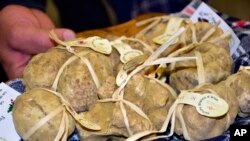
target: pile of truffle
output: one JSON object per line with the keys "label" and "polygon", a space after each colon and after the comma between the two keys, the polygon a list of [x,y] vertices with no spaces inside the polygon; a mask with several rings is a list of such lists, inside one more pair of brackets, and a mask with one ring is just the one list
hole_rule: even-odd
{"label": "pile of truffle", "polygon": [[203,22],[193,23],[187,19],[165,16],[161,16],[142,21],[137,25],[148,25],[147,27],[132,37],[116,37],[118,36],[79,38],[68,42],[61,41],[52,31],[50,36],[58,45],[44,53],[40,53],[32,58],[25,70],[23,76],[23,81],[26,87],[26,92],[17,98],[14,105],[13,116],[15,127],[19,135],[25,140],[65,140],[77,129],[80,140],[105,141],[109,139],[120,140],[134,140],[163,138],[156,135],[171,128],[170,137],[174,133],[181,135],[187,140],[203,140],[218,136],[224,133],[234,121],[237,115],[242,116],[248,116],[250,112],[250,86],[250,72],[245,67],[235,74],[230,74],[233,61],[230,55],[229,41],[230,34],[224,33],[218,26]]}

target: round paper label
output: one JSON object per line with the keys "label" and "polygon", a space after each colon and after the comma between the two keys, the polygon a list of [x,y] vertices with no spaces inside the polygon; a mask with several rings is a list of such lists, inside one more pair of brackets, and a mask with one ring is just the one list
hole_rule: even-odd
{"label": "round paper label", "polygon": [[123,63],[126,63],[134,58],[143,54],[141,51],[135,50],[133,49],[129,51],[124,53],[124,54],[120,56],[120,58]]}
{"label": "round paper label", "polygon": [[198,101],[197,105],[196,106],[197,111],[202,115],[204,115],[210,117],[218,117],[223,115],[227,113],[229,109],[229,107],[226,101],[222,99],[216,95],[210,94],[203,94]]}
{"label": "round paper label", "polygon": [[93,43],[93,48],[92,46],[93,50],[106,54],[110,54],[112,50],[112,48],[110,42],[106,39],[96,39],[98,40],[94,40]]}
{"label": "round paper label", "polygon": [[218,96],[214,94],[208,93],[204,94],[200,94],[195,92],[188,92],[184,91],[186,92],[181,93],[178,98],[178,103],[186,104],[194,106],[199,114],[210,117],[218,117],[223,115],[227,113],[229,109],[228,103],[224,100]]}

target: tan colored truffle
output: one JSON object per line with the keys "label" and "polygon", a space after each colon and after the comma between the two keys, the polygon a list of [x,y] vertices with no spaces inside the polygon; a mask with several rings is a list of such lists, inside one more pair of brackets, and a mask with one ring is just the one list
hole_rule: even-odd
{"label": "tan colored truffle", "polygon": [[[64,108],[60,100],[60,98],[55,95],[52,94],[52,93],[42,89],[32,89],[17,97],[17,98],[14,105],[13,112],[13,120],[17,133],[25,140],[35,141],[33,140],[41,141],[54,140],[56,137],[59,130],[63,115],[63,111],[57,109],[63,109]],[[66,111],[66,115],[68,118],[68,123],[66,123],[68,126],[68,136],[73,133],[73,132],[75,128],[75,121],[71,115],[67,112]],[[35,126],[37,126],[38,122],[41,122],[41,120],[45,120],[44,118],[53,113],[54,112],[57,114],[53,116],[46,122],[33,133],[29,136],[26,135],[31,131],[31,129]]]}

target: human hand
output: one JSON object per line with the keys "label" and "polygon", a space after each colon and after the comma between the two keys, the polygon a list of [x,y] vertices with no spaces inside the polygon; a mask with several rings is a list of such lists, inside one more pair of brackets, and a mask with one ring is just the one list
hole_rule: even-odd
{"label": "human hand", "polygon": [[18,5],[8,5],[0,11],[0,55],[0,61],[9,79],[17,78],[22,77],[22,73],[25,67],[32,56],[38,53],[44,52],[50,48],[55,44],[50,40],[49,36],[49,32],[52,28],[54,30],[60,39],[65,40],[73,39],[75,37],[75,33],[72,30],[60,28],[55,28],[52,22],[46,14],[39,10]]}

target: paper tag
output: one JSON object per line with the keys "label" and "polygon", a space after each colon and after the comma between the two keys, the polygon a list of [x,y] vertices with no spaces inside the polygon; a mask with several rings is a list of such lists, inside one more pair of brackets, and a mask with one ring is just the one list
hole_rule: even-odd
{"label": "paper tag", "polygon": [[[216,22],[221,21],[219,27],[225,32],[229,31],[233,31],[222,18],[221,18],[207,5],[203,2],[194,13],[190,18],[193,22],[204,21],[206,21],[212,24],[213,25],[215,25]],[[239,38],[237,37],[235,33],[232,32],[232,37],[229,43],[230,49],[230,53],[231,55],[236,51],[239,46],[240,42]]]}
{"label": "paper tag", "polygon": [[181,18],[173,17],[172,19],[171,17],[167,25],[167,27],[165,33],[166,34],[172,35],[176,33],[178,31],[182,24],[183,20],[183,18]]}
{"label": "paper tag", "polygon": [[124,83],[128,76],[128,72],[126,71],[122,68],[121,68],[116,77],[116,82],[117,86],[120,86]]}
{"label": "paper tag", "polygon": [[128,76],[128,72],[129,72],[133,70],[138,66],[141,64],[143,64],[144,61],[148,58],[148,54],[146,53],[142,54],[144,55],[140,55],[135,57],[123,65],[123,66],[118,73],[116,77],[116,82],[117,86],[121,86],[126,80]]}
{"label": "paper tag", "polygon": [[0,83],[0,141],[17,141],[21,139],[19,135],[17,134],[13,123],[12,116],[12,110],[15,98],[21,94],[4,83]]}
{"label": "paper tag", "polygon": [[[164,44],[172,35],[178,31],[182,24],[183,20],[182,18],[178,18],[172,17],[174,18],[170,18],[166,27],[165,33],[162,35],[158,36],[154,38],[153,39],[154,42],[158,44]],[[175,42],[173,42],[173,44],[177,42],[178,40],[177,38]]]}
{"label": "paper tag", "polygon": [[94,37],[90,37],[85,40],[88,44],[92,44],[93,46],[91,48],[96,51],[106,54],[110,54],[112,50],[111,43],[106,39],[104,39],[96,36]]}
{"label": "paper tag", "polygon": [[87,47],[93,49],[95,51],[105,54],[110,54],[112,51],[111,43],[106,39],[101,38],[97,36],[92,36],[94,37],[90,37],[85,39],[77,39],[73,41],[69,41],[65,42],[66,44],[70,46],[83,47]]}
{"label": "paper tag", "polygon": [[211,94],[203,94],[198,101],[197,105],[196,106],[196,110],[201,114],[210,117],[218,117],[223,115],[227,113],[229,109],[229,107],[226,101],[215,95]]}
{"label": "paper tag", "polygon": [[[160,45],[164,44],[171,36],[172,35],[163,34],[159,36],[158,36],[154,38],[153,37],[153,42],[154,42]],[[177,38],[176,41],[173,42],[173,44],[177,42],[178,40]]]}
{"label": "paper tag", "polygon": [[112,45],[113,45],[114,49],[115,47],[116,49],[119,53],[120,55],[120,59],[122,63],[126,63],[132,59],[143,54],[143,52],[139,50],[133,49],[127,44],[122,42],[121,40],[115,40]]}
{"label": "paper tag", "polygon": [[223,115],[227,113],[229,109],[227,102],[216,95],[208,93],[204,94],[200,94],[192,92],[188,92],[188,93],[183,94],[178,97],[178,103],[187,104],[191,105],[196,107],[197,112],[202,115],[209,117],[218,117]]}

